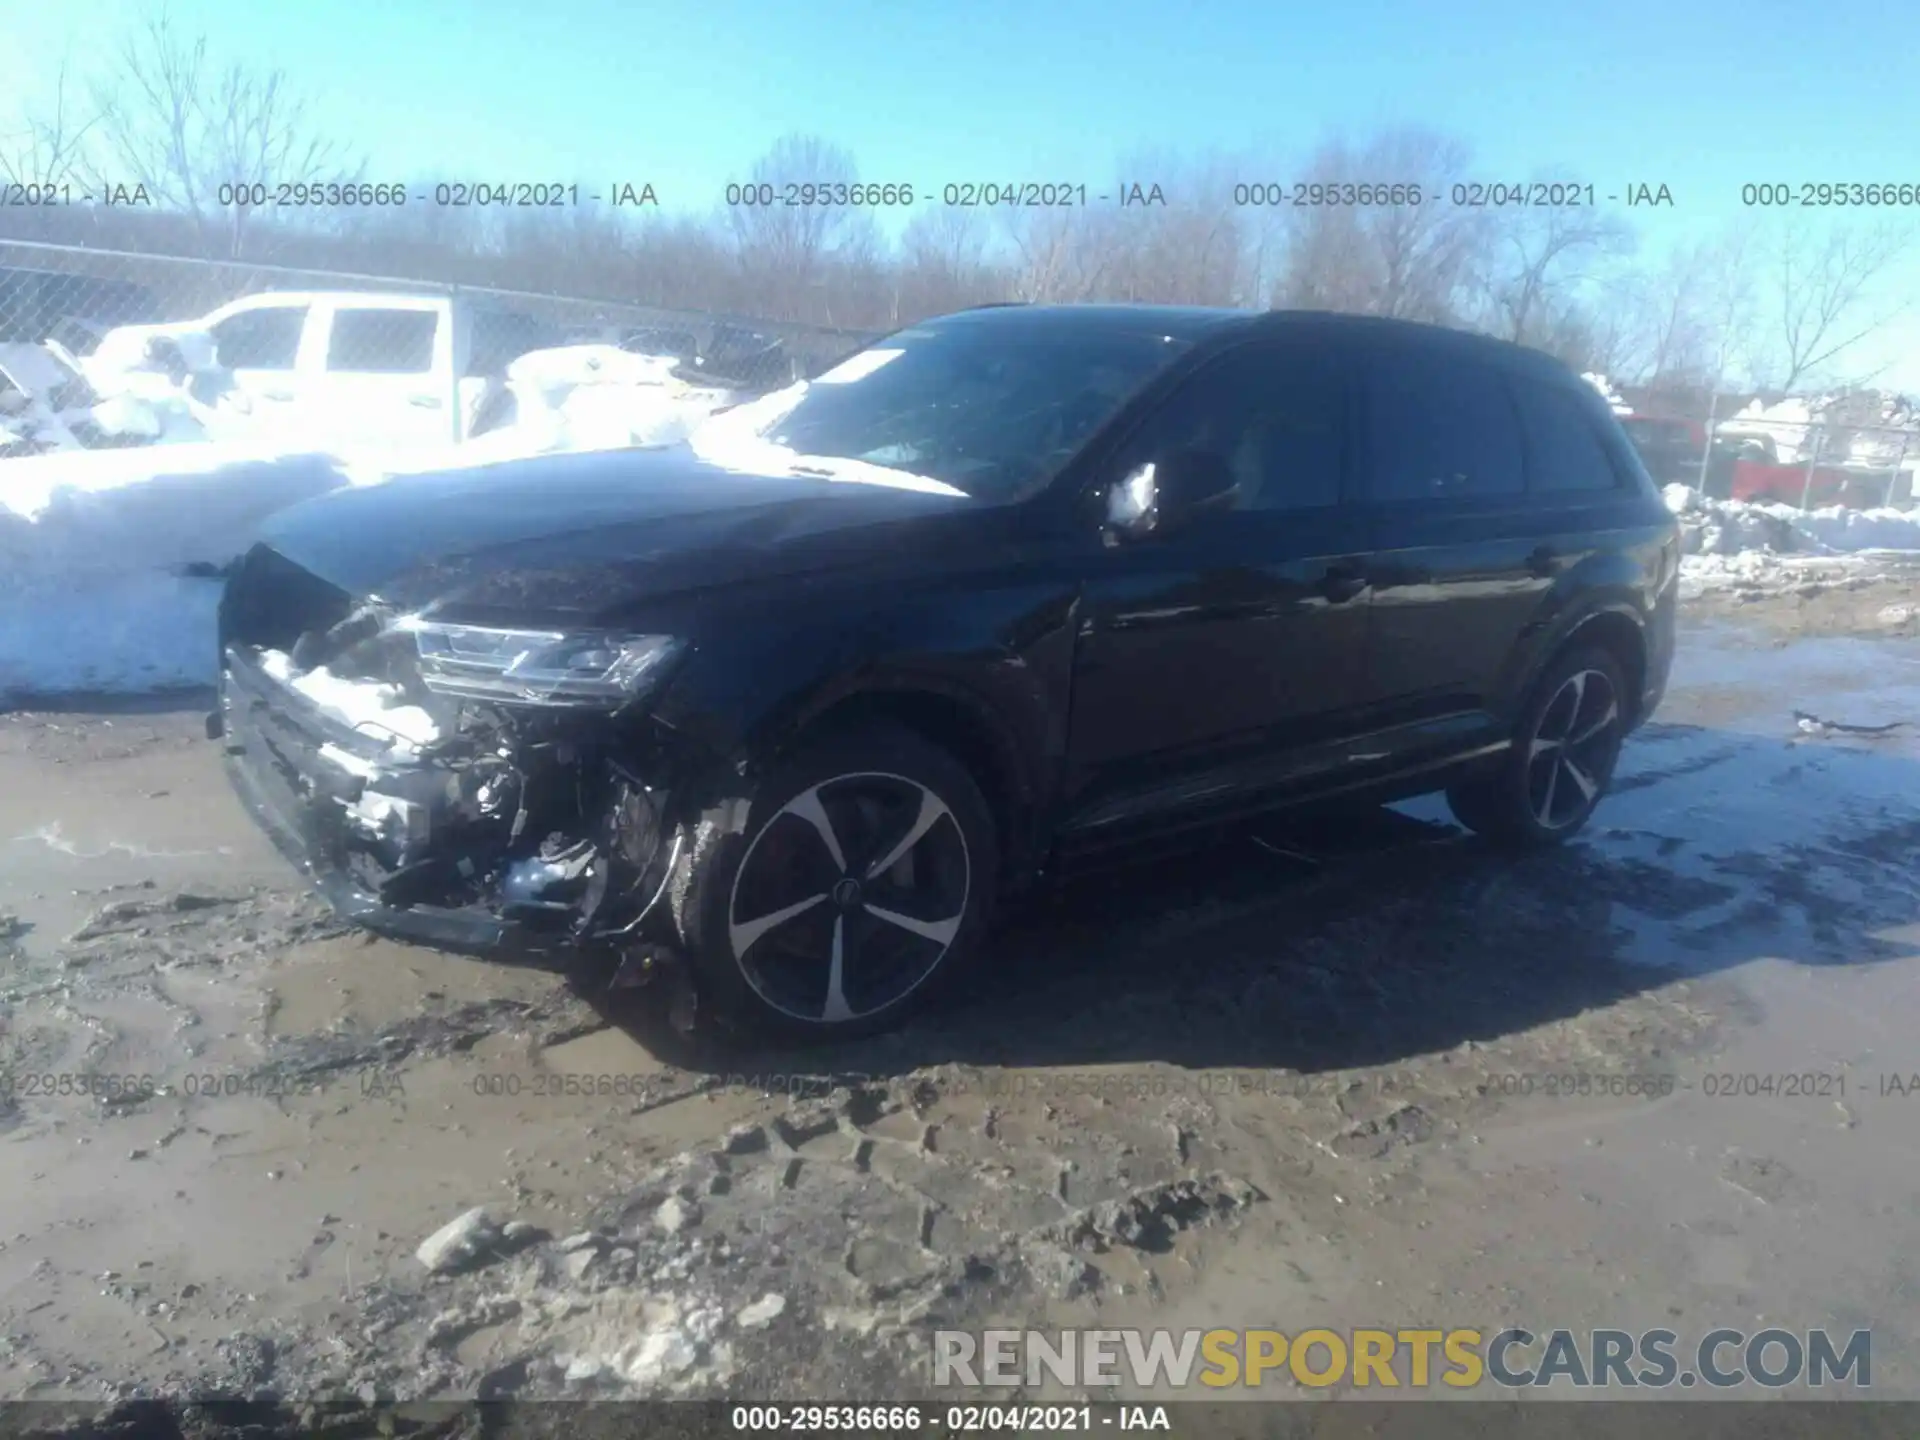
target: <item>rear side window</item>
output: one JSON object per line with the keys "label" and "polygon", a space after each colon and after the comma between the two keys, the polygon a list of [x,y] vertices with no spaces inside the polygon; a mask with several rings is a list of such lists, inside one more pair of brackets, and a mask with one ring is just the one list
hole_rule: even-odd
{"label": "rear side window", "polygon": [[1524,377],[1516,377],[1513,381],[1520,405],[1527,444],[1528,488],[1534,492],[1555,493],[1606,491],[1619,488],[1619,479],[1606,452],[1593,419],[1575,397],[1557,387]]}
{"label": "rear side window", "polygon": [[211,329],[219,364],[228,369],[292,370],[295,366],[308,311],[305,306],[276,306],[239,312],[216,323]]}
{"label": "rear side window", "polygon": [[1377,356],[1368,366],[1367,470],[1369,499],[1393,501],[1468,499],[1519,494],[1524,488],[1523,444],[1512,400],[1499,373],[1469,357],[1407,351]]}
{"label": "rear side window", "polygon": [[334,312],[327,359],[327,370],[363,373],[418,374],[431,371],[438,318],[434,311],[372,308],[345,308]]}

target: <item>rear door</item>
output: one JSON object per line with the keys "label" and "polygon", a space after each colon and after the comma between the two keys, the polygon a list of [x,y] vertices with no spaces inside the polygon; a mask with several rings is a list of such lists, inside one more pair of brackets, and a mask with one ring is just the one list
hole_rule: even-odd
{"label": "rear door", "polygon": [[331,433],[360,442],[401,449],[444,444],[455,437],[453,402],[453,345],[444,305],[428,297],[415,300],[334,301],[323,306],[325,329],[322,368],[316,382],[315,416]]}
{"label": "rear door", "polygon": [[1363,691],[1367,614],[1364,518],[1347,494],[1352,391],[1347,365],[1321,343],[1286,339],[1244,345],[1201,367],[1125,442],[1100,483],[1109,484],[1175,449],[1201,449],[1225,458],[1239,479],[1229,507],[1200,516],[1170,534],[1106,548],[1089,561],[1075,661],[1066,790],[1071,813],[1063,844],[1116,838],[1200,811],[1241,806],[1303,777],[1352,726]]}
{"label": "rear door", "polygon": [[1361,468],[1374,559],[1367,704],[1382,732],[1380,752],[1394,760],[1411,760],[1421,751],[1454,749],[1493,730],[1492,711],[1509,659],[1551,586],[1556,565],[1541,518],[1526,496],[1525,447],[1517,406],[1500,368],[1462,345],[1384,345],[1365,364]]}

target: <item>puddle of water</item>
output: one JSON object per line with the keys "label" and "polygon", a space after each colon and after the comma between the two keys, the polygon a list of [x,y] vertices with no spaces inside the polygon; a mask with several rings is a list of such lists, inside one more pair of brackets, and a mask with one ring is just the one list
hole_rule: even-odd
{"label": "puddle of water", "polygon": [[1791,738],[1797,735],[1794,710],[1804,710],[1831,721],[1865,725],[1906,722],[1909,727],[1885,739],[1863,740],[1835,736],[1838,744],[1871,746],[1877,752],[1920,758],[1920,689],[1920,647],[1913,640],[1817,636],[1779,648],[1755,646],[1750,633],[1731,624],[1689,626],[1678,649],[1668,698],[1658,715],[1662,722],[1708,723],[1726,731]]}

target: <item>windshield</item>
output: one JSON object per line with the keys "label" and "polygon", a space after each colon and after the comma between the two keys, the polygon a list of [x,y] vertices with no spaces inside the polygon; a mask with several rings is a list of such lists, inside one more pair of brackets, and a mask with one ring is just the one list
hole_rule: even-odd
{"label": "windshield", "polygon": [[880,478],[848,472],[842,462],[920,478],[977,498],[1007,500],[1026,495],[1045,482],[1131,395],[1186,348],[1186,342],[1146,332],[1088,334],[1083,332],[1037,337],[1024,325],[1017,337],[1001,326],[976,324],[911,328],[856,354],[814,380],[740,412],[731,429],[736,439],[746,429],[766,450],[783,455],[800,474],[813,467],[836,478]]}

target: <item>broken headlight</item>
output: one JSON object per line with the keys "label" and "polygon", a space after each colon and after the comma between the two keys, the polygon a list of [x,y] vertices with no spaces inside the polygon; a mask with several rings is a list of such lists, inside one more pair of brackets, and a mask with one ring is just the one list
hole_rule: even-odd
{"label": "broken headlight", "polygon": [[435,622],[408,616],[397,625],[415,638],[422,680],[434,691],[453,697],[550,706],[617,706],[639,695],[657,680],[666,662],[680,649],[673,637],[507,629]]}

